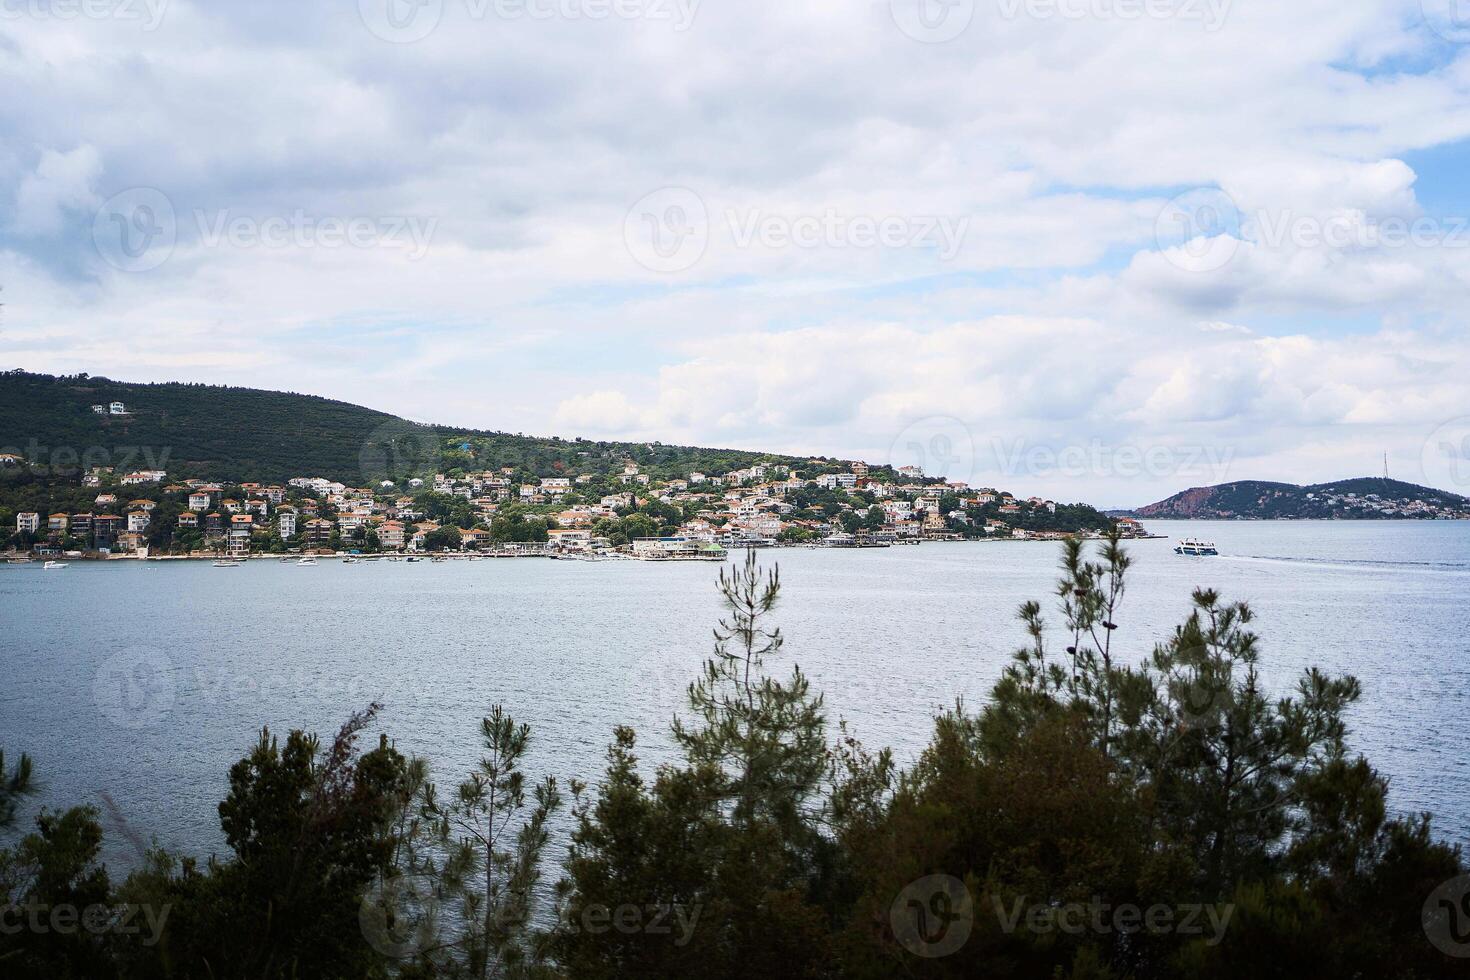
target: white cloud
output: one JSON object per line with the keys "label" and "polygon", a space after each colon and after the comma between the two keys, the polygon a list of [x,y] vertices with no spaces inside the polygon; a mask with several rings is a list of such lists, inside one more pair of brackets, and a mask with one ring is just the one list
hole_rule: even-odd
{"label": "white cloud", "polygon": [[17,188],[12,229],[16,234],[33,237],[56,235],[62,231],[68,211],[76,211],[99,203],[93,187],[103,168],[95,147],[85,145],[68,152],[44,150],[33,172],[24,176]]}
{"label": "white cloud", "polygon": [[[975,469],[961,476],[1075,498],[1091,493],[1114,505],[1165,494],[1199,476],[1312,480],[1370,471],[1378,453],[1391,446],[1408,466],[1431,431],[1463,411],[1464,377],[1470,376],[1470,341],[1436,341],[1386,332],[1344,338],[1264,337],[1207,323],[1192,331],[1156,336],[1146,354],[1113,341],[1110,327],[1097,322],[1003,317],[923,331],[891,325],[815,327],[778,335],[736,335],[692,346],[690,360],[666,368],[637,398],[614,390],[570,397],[559,406],[557,418],[628,438],[665,438],[721,431],[736,445],[852,456],[884,463],[903,432],[938,417],[949,418],[974,444]],[[1164,453],[1171,463],[1139,470],[1100,461],[1078,472],[1043,466],[1015,468],[1004,456],[1016,445],[1047,448],[1057,457],[1068,451]],[[1302,458],[1296,447],[1325,440],[1350,443],[1339,472],[1320,474],[1321,456]],[[1364,456],[1359,443],[1366,431],[1379,440],[1373,453]],[[1219,460],[1221,472],[1206,471],[1205,460]]]}
{"label": "white cloud", "polygon": [[557,425],[565,429],[593,434],[621,433],[644,428],[652,413],[635,409],[623,393],[613,390],[599,390],[576,395],[557,404],[554,419]]}

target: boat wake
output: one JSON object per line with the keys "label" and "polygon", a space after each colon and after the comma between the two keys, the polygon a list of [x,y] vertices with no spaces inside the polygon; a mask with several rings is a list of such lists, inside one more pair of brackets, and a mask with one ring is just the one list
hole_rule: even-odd
{"label": "boat wake", "polygon": [[1233,560],[1294,564],[1306,564],[1324,567],[1341,567],[1355,569],[1394,568],[1430,571],[1455,571],[1470,572],[1470,561],[1423,561],[1376,559],[1331,558],[1267,555],[1236,555]]}

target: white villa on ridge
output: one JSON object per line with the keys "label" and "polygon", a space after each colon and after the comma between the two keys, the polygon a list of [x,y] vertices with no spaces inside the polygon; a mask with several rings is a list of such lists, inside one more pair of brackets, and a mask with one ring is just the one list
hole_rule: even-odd
{"label": "white villa on ridge", "polygon": [[146,470],[127,474],[118,481],[123,485],[137,485],[145,483],[162,482],[168,477],[166,471],[160,470]]}

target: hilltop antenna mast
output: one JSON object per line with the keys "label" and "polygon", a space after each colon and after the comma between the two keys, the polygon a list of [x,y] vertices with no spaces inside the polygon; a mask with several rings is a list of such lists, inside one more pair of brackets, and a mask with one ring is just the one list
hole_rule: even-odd
{"label": "hilltop antenna mast", "polygon": [[1388,481],[1389,478],[1388,454],[1384,452],[1383,461],[1383,478]]}

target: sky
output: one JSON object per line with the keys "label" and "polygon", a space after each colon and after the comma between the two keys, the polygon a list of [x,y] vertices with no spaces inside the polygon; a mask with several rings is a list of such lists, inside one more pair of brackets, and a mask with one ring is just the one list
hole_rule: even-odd
{"label": "sky", "polygon": [[0,0],[0,367],[146,381],[181,380],[313,392],[428,422],[525,433],[744,448],[908,464],[976,484],[1111,507],[1139,505],[1192,486],[1247,479],[1317,482],[1383,472],[1470,495],[1470,7],[1459,0],[504,0],[337,0],[319,4],[169,0]]}

